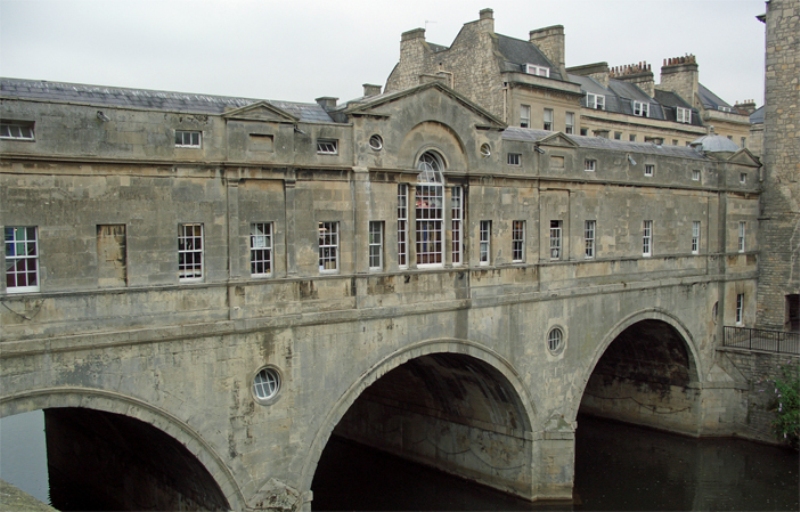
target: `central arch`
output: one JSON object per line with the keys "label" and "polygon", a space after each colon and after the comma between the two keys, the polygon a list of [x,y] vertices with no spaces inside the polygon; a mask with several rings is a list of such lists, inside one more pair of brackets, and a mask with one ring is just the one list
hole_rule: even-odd
{"label": "central arch", "polygon": [[[350,387],[330,410],[315,438],[306,458],[301,479],[304,490],[310,489],[322,453],[334,431],[339,435],[356,439],[361,442],[522,497],[531,499],[532,479],[532,428],[536,407],[528,395],[516,370],[508,360],[483,346],[466,340],[427,340],[404,348],[376,363],[356,381]],[[403,448],[401,440],[393,444],[379,435],[370,437],[368,429],[370,415],[378,418],[388,407],[397,410],[396,403],[402,403],[402,417],[397,423],[408,422],[415,437],[421,430],[448,432],[446,440],[426,438],[428,444],[439,443],[438,449],[422,450]],[[476,447],[491,444],[495,451],[468,449],[476,453],[449,458],[449,448],[456,438]],[[496,456],[503,461],[494,468],[494,475],[480,468],[487,462],[483,458]],[[403,389],[410,384],[420,392],[412,397],[414,390]]]}

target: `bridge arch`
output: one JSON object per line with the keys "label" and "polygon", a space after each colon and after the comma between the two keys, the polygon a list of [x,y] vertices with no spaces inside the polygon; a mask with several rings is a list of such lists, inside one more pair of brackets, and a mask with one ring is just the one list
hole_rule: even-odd
{"label": "bridge arch", "polygon": [[179,443],[189,451],[205,469],[217,484],[232,510],[243,510],[246,506],[246,502],[238,485],[231,471],[220,456],[194,429],[181,420],[165,411],[140,400],[117,392],[89,388],[73,387],[52,387],[18,393],[0,398],[0,418],[30,411],[58,408],[87,409],[115,414],[138,420],[160,431]]}
{"label": "bridge arch", "polygon": [[[687,392],[695,392],[699,390],[698,383],[703,381],[702,367],[696,343],[689,329],[675,315],[657,308],[650,308],[635,312],[622,319],[610,329],[596,346],[589,364],[580,381],[579,398],[574,404],[572,419],[576,419],[581,405],[585,403],[591,382],[604,357],[611,353],[611,346],[614,342],[625,343],[635,336],[655,332],[666,337],[666,343],[671,343],[675,349],[678,344],[685,353],[685,376],[681,371],[683,386]],[[688,422],[685,418],[681,426],[665,424],[661,425],[646,420],[633,422],[691,433],[696,429],[697,397],[693,396],[686,399],[687,417],[693,418]],[[662,398],[669,394],[666,383],[660,393]],[[683,357],[679,357],[675,363],[682,363]],[[657,407],[651,404],[649,406],[655,412]],[[661,361],[667,365],[672,361]],[[624,421],[632,419],[619,417]],[[628,396],[627,400],[635,400]]]}
{"label": "bridge arch", "polygon": [[300,481],[301,489],[306,490],[311,489],[312,482],[323,451],[335,429],[365,390],[389,373],[407,363],[431,356],[447,355],[464,357],[478,362],[491,371],[507,386],[506,391],[520,412],[519,416],[522,423],[520,428],[530,440],[535,415],[538,408],[526,390],[518,373],[511,362],[490,349],[471,341],[456,339],[436,339],[423,341],[404,347],[376,362],[351,385],[329,411],[315,437],[305,459]]}

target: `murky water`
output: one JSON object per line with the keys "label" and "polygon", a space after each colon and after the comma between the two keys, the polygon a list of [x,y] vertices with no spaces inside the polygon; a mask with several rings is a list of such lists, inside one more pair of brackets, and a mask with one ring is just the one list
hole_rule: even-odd
{"label": "murky water", "polygon": [[39,410],[2,418],[0,422],[0,478],[12,484],[45,503],[49,503],[49,495],[46,445],[44,431],[44,411]]}
{"label": "murky water", "polygon": [[575,504],[528,503],[497,492],[349,442],[333,439],[324,453],[313,486],[313,510],[644,510],[800,511],[800,458],[796,452],[736,439],[693,439],[588,417],[580,417],[576,443]]}

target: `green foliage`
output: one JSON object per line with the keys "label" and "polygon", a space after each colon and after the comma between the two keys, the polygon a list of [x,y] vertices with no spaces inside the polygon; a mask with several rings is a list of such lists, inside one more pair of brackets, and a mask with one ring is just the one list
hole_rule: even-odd
{"label": "green foliage", "polygon": [[775,379],[775,399],[773,403],[773,410],[776,414],[776,419],[773,424],[779,437],[784,439],[797,449],[800,445],[800,366],[785,366],[783,370],[783,378]]}

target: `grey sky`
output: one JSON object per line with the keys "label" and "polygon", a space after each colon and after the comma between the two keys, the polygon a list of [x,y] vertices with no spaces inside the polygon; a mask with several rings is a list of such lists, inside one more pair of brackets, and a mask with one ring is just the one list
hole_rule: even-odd
{"label": "grey sky", "polygon": [[398,59],[401,32],[427,26],[427,41],[449,46],[463,24],[478,18],[479,9],[493,8],[497,33],[526,40],[529,30],[556,24],[565,25],[567,67],[606,60],[612,66],[648,61],[658,80],[662,59],[693,53],[697,58],[702,83],[730,103],[753,98],[759,106],[763,103],[764,71],[764,26],[754,18],[765,11],[764,0],[406,0],[402,2],[377,0],[213,1],[165,0],[0,0],[0,75],[10,77],[308,102],[319,96],[335,96],[344,101],[360,96],[363,83],[383,84]]}

